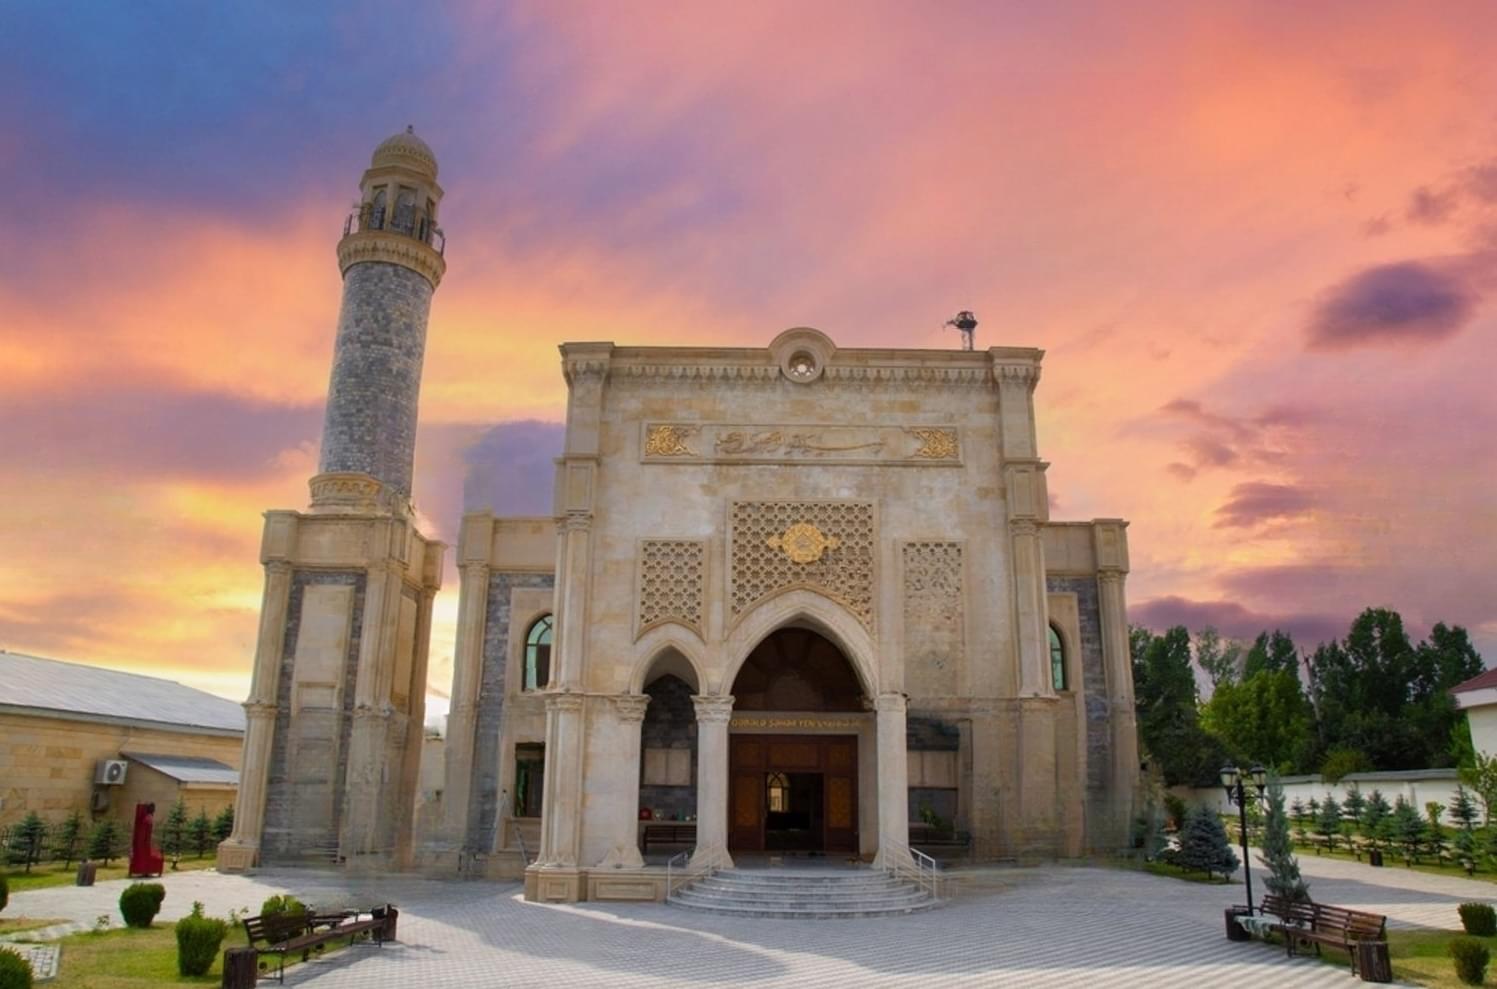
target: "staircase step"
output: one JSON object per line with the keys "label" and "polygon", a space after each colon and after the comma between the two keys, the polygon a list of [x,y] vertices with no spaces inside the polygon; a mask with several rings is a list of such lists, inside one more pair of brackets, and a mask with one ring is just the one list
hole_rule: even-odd
{"label": "staircase step", "polygon": [[711,874],[677,891],[670,900],[672,906],[706,912],[743,916],[795,919],[852,918],[904,914],[937,906],[939,902],[917,885],[878,871],[745,870],[733,869]]}

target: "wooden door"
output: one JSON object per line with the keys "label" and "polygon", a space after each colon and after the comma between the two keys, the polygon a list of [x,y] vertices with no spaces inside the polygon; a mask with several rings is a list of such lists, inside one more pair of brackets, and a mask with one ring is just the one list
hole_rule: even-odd
{"label": "wooden door", "polygon": [[766,754],[763,736],[735,736],[730,738],[729,850],[740,851],[762,851],[764,846],[763,825],[763,810],[765,802]]}
{"label": "wooden door", "polygon": [[858,849],[857,748],[857,737],[828,737],[823,750],[824,766],[824,793],[825,851],[855,853]]}

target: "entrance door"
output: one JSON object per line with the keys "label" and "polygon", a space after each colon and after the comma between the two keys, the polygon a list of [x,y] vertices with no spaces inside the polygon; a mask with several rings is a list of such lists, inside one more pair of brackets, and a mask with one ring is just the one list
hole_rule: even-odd
{"label": "entrance door", "polygon": [[735,735],[730,740],[730,851],[796,850],[800,851],[857,852],[856,736]]}

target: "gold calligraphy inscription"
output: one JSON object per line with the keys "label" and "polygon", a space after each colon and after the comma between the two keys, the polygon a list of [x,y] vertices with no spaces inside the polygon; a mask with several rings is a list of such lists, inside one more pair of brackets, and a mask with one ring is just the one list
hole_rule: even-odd
{"label": "gold calligraphy inscription", "polygon": [[816,718],[734,716],[730,722],[730,729],[788,729],[839,730],[856,731],[861,724],[856,720],[850,719]]}
{"label": "gold calligraphy inscription", "polygon": [[819,561],[827,550],[838,548],[842,543],[837,537],[824,535],[813,523],[799,522],[790,526],[781,535],[770,535],[765,542],[770,548],[781,550],[792,562],[803,565]]}
{"label": "gold calligraphy inscription", "polygon": [[959,449],[955,430],[949,429],[914,427],[907,427],[907,431],[918,439],[922,445],[912,454],[914,458],[937,460],[959,458]]}
{"label": "gold calligraphy inscription", "polygon": [[659,425],[648,428],[646,437],[644,455],[664,457],[697,456],[695,452],[686,445],[686,438],[696,431],[694,427],[674,425]]}
{"label": "gold calligraphy inscription", "polygon": [[713,446],[717,454],[727,456],[739,456],[748,455],[844,453],[863,450],[878,451],[884,447],[884,441],[878,440],[869,442],[838,445],[825,443],[820,433],[786,433],[776,430],[754,433],[739,431],[728,432],[718,437]]}

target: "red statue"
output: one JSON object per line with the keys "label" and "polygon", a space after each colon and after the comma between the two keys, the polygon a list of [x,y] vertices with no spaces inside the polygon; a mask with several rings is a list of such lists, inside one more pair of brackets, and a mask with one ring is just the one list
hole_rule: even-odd
{"label": "red statue", "polygon": [[163,871],[163,854],[152,845],[153,818],[155,807],[154,803],[136,805],[134,828],[132,834],[132,848],[129,865],[129,877],[161,876]]}

